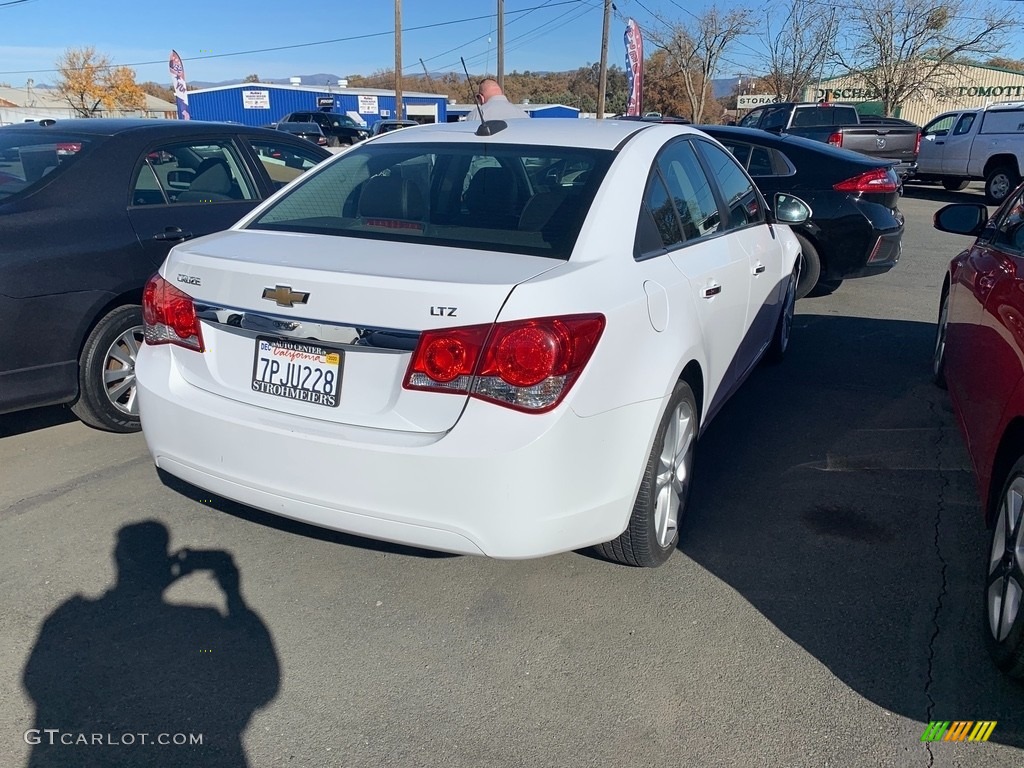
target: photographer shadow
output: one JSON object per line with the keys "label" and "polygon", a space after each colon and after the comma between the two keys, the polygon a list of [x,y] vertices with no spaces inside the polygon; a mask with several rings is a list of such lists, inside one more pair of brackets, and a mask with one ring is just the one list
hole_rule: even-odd
{"label": "photographer shadow", "polygon": [[[241,597],[239,572],[230,554],[222,549],[168,554],[169,532],[161,522],[145,521],[121,527],[113,554],[117,570],[116,584],[97,600],[75,595],[56,609],[45,621],[24,670],[23,685],[36,706],[35,724],[25,739],[32,745],[28,767],[136,765],[188,768],[215,765],[243,767],[248,765],[241,738],[254,712],[274,699],[280,686],[280,666],[269,630]],[[226,615],[215,608],[167,603],[163,594],[176,581],[196,571],[211,571],[226,599]]]}

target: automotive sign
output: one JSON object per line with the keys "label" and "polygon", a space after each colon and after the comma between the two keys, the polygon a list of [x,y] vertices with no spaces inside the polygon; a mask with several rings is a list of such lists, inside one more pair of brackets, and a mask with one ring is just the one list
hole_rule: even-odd
{"label": "automotive sign", "polygon": [[243,102],[244,109],[270,109],[269,90],[242,90]]}
{"label": "automotive sign", "polygon": [[360,95],[358,98],[358,110],[359,114],[364,114],[371,115],[378,114],[378,96],[372,96]]}

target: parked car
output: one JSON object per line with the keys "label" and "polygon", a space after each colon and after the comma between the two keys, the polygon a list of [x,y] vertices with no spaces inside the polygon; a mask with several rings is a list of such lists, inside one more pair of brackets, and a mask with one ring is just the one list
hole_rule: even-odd
{"label": "parked car", "polygon": [[1013,677],[1024,678],[1024,503],[1024,300],[1020,276],[1024,271],[1024,186],[1018,187],[990,219],[984,204],[948,204],[934,215],[936,229],[977,237],[972,245],[952,259],[941,290],[933,365],[934,380],[947,389],[973,465],[981,498],[983,519],[993,533],[983,590],[985,635],[996,665]]}
{"label": "parked car", "polygon": [[302,111],[287,114],[278,121],[278,129],[282,123],[317,123],[328,140],[328,146],[334,147],[354,144],[369,137],[369,130],[346,114],[320,111]]}
{"label": "parked car", "polygon": [[722,142],[746,168],[763,194],[769,198],[779,191],[799,196],[809,204],[813,213],[808,221],[793,228],[801,245],[803,262],[797,297],[826,294],[836,290],[845,279],[882,274],[896,266],[901,254],[904,217],[899,209],[900,183],[889,163],[797,136],[771,134],[760,130],[721,126],[700,126],[701,130]]}
{"label": "parked car", "polygon": [[157,466],[199,487],[284,516],[352,533],[429,548],[507,558],[535,557],[592,545],[612,560],[638,566],[658,566],[675,550],[698,435],[762,358],[780,359],[788,347],[798,276],[798,242],[782,221],[801,223],[809,211],[797,198],[779,194],[770,208],[733,155],[712,139],[685,126],[549,118],[480,126],[460,122],[392,132],[340,155],[226,232],[175,248],[145,291],[146,342],[139,359],[140,403],[148,446]]}
{"label": "parked car", "polygon": [[916,125],[892,125],[874,121],[863,124],[855,106],[826,102],[813,103],[782,102],[758,106],[740,120],[739,127],[756,128],[779,134],[787,134],[800,136],[867,155],[873,159],[891,162],[902,180],[916,173],[921,133]]}
{"label": "parked car", "polygon": [[374,136],[396,130],[419,125],[418,123],[412,120],[378,120],[371,128],[370,135]]}
{"label": "parked car", "polygon": [[[139,430],[134,373],[135,355],[142,341],[141,290],[173,244],[226,228],[280,187],[331,154],[325,150],[282,133],[212,122],[151,120],[71,119],[0,127],[0,244],[0,413],[56,403],[70,403],[74,413],[90,426],[124,432]],[[288,165],[270,154],[284,150],[300,159]],[[184,273],[171,277],[180,285],[196,278]]]}
{"label": "parked car", "polygon": [[988,107],[947,112],[939,115],[924,126],[916,181],[940,181],[947,190],[963,190],[973,180],[983,180],[985,184],[985,196],[988,203],[998,205],[1020,183],[1024,166],[1024,135],[1020,132],[1024,122],[1024,102],[993,104]]}
{"label": "parked car", "polygon": [[304,139],[320,146],[327,146],[328,142],[327,138],[318,124],[312,122],[308,123],[288,122],[279,124],[276,129]]}

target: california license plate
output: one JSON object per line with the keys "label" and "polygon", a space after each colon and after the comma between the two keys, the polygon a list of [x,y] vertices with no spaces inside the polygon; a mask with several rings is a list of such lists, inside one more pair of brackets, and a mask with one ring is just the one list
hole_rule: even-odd
{"label": "california license plate", "polygon": [[251,390],[274,396],[330,407],[338,407],[341,380],[343,352],[313,343],[257,336]]}

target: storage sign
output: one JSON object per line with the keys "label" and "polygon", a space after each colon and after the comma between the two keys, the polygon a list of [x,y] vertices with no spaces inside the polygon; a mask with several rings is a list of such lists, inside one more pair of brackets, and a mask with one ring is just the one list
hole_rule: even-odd
{"label": "storage sign", "polygon": [[242,90],[243,100],[243,107],[246,109],[270,109],[269,90]]}
{"label": "storage sign", "polygon": [[747,109],[762,105],[775,103],[781,100],[773,94],[749,94],[747,95],[741,95],[737,97],[737,108],[742,109],[747,108]]}

